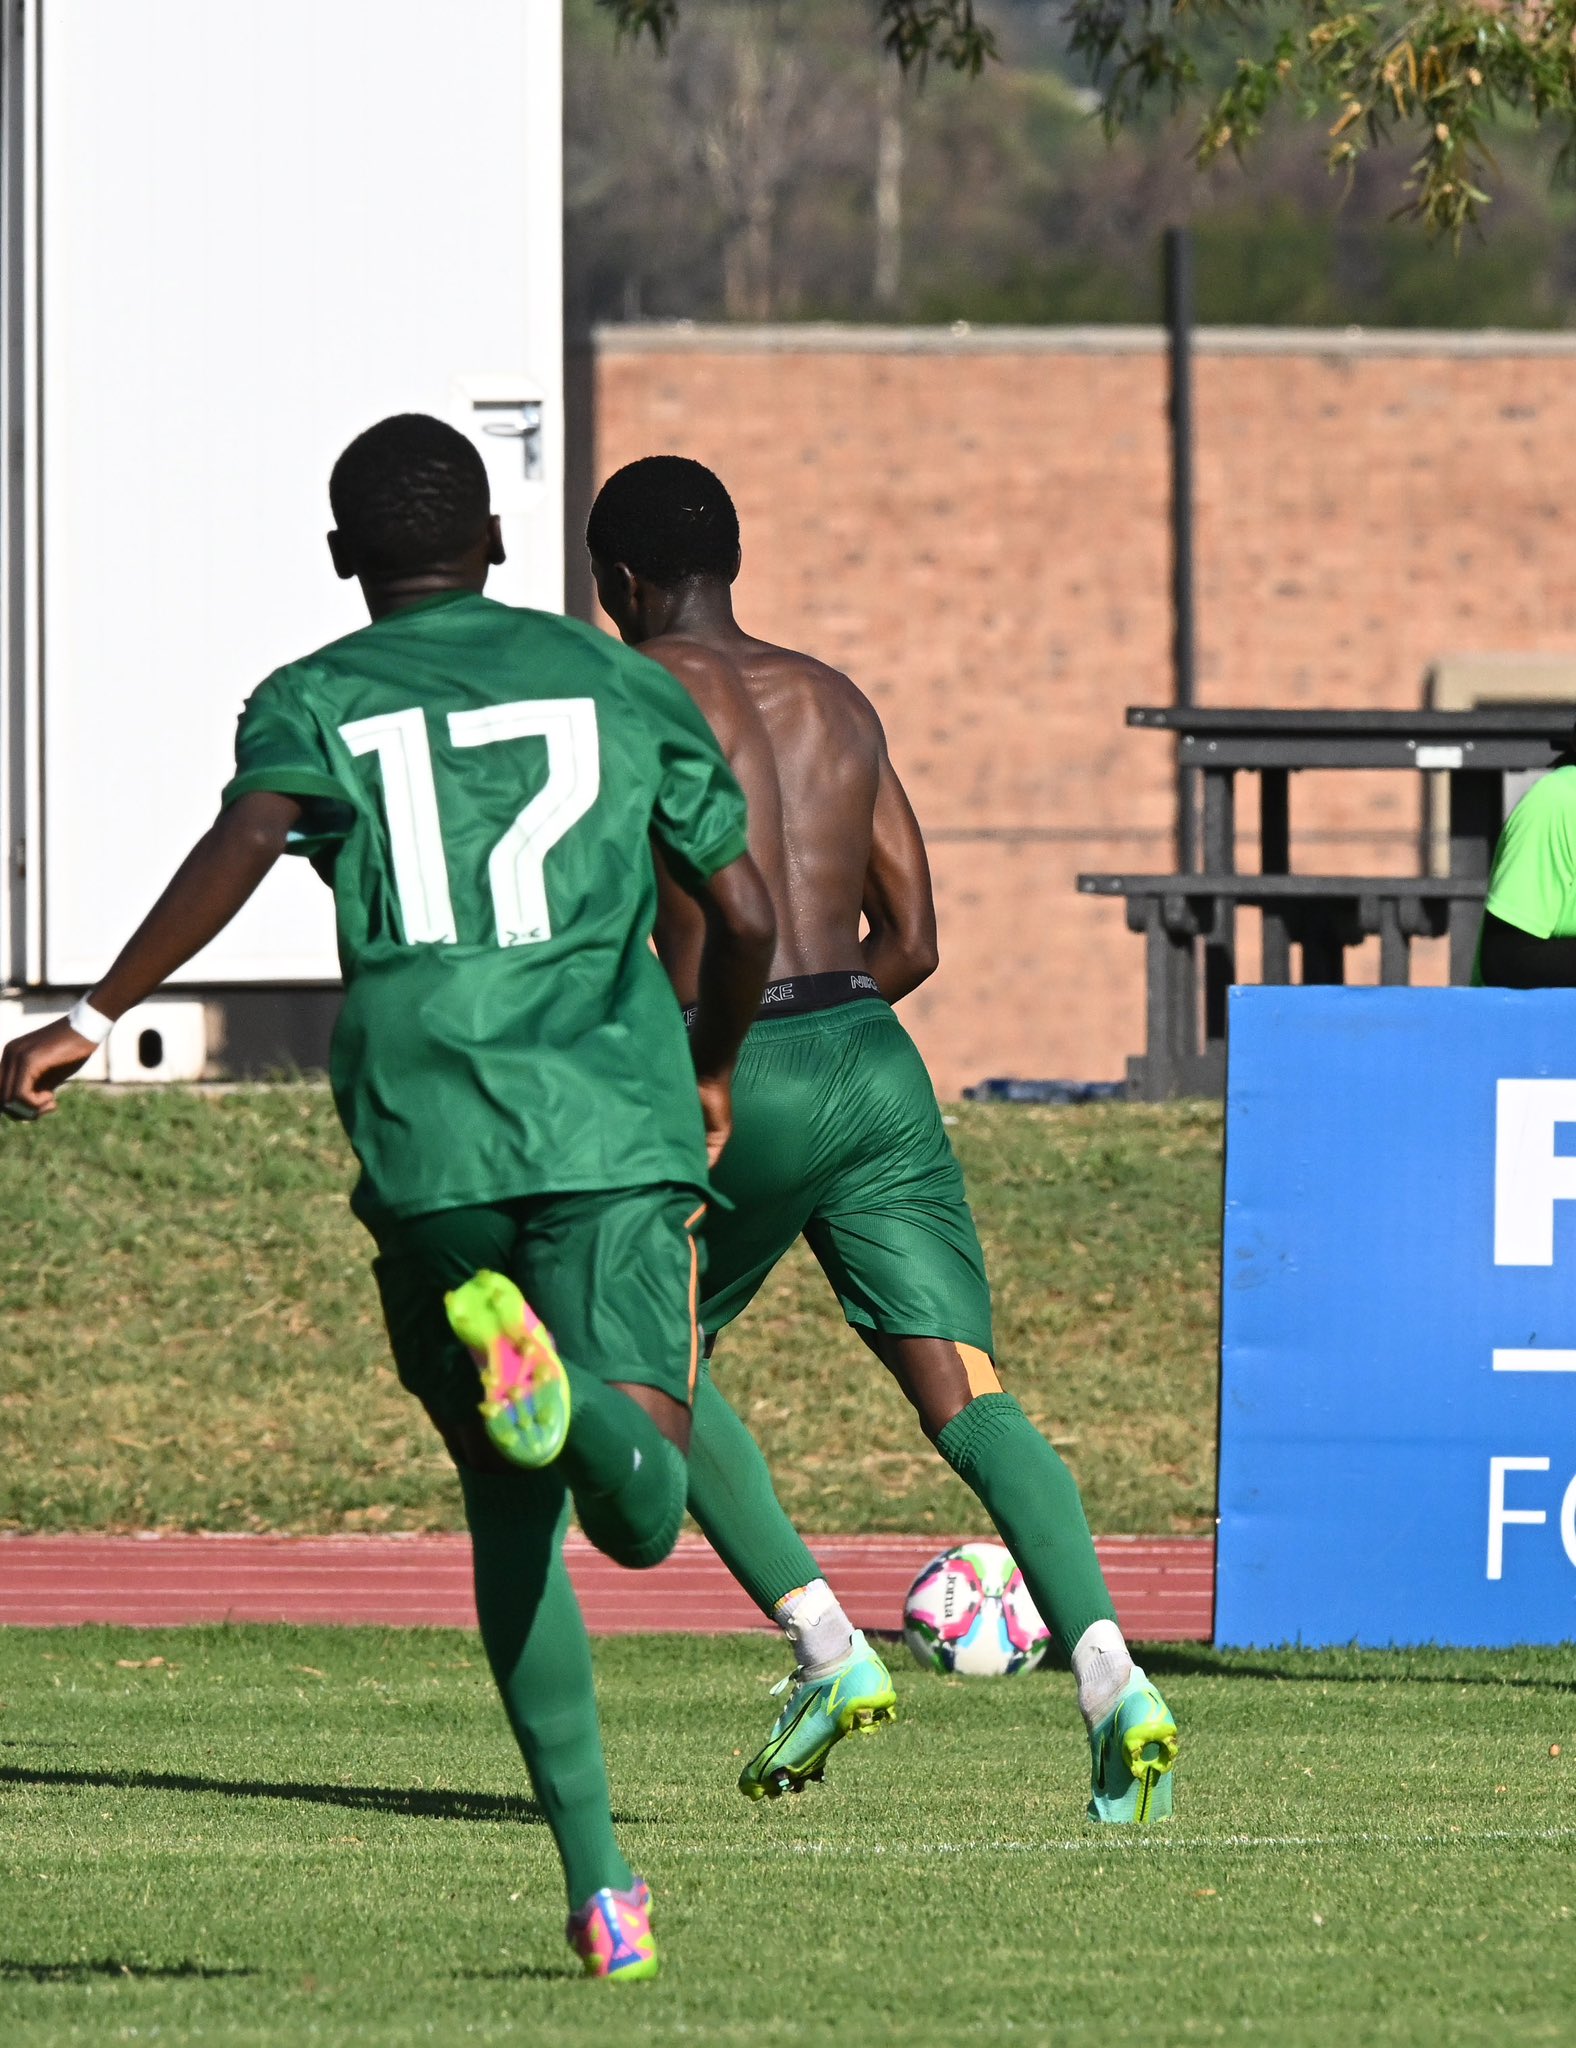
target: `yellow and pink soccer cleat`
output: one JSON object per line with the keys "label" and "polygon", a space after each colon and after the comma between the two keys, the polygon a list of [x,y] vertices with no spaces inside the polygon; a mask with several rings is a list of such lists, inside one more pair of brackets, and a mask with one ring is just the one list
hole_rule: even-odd
{"label": "yellow and pink soccer cleat", "polygon": [[581,1959],[585,1974],[596,1978],[637,1981],[656,1977],[660,1967],[650,1922],[651,1895],[644,1881],[637,1876],[630,1891],[603,1888],[567,1920],[566,1937]]}
{"label": "yellow and pink soccer cleat", "polygon": [[482,1381],[481,1413],[491,1441],[510,1461],[533,1470],[553,1463],[564,1446],[570,1421],[570,1381],[547,1329],[526,1302],[518,1287],[508,1277],[484,1269],[444,1298],[450,1326],[475,1359]]}

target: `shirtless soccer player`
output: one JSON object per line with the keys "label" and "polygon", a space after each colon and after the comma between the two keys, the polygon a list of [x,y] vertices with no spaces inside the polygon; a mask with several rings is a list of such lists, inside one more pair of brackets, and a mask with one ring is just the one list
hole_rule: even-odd
{"label": "shirtless soccer player", "polygon": [[[730,591],[740,563],[738,519],[721,481],[696,462],[661,456],[629,465],[603,486],[587,534],[600,599],[622,636],[677,676],[708,717],[750,799],[750,845],[772,896],[779,929],[768,988],[734,1076],[734,1137],[713,1181],[733,1206],[709,1214],[702,1326],[712,1337],[739,1313],[802,1232],[861,1338],[893,1374],[934,1445],[990,1513],[1073,1670],[1092,1748],[1092,1818],[1144,1822],[1169,1814],[1178,1737],[1170,1711],[1129,1657],[1071,1474],[996,1375],[988,1284],[961,1177],[924,1066],[891,1007],[936,967],[934,910],[924,845],[871,705],[846,677],[805,656],[755,640],[734,621]],[[740,1778],[748,1795],[774,1794],[818,1773],[838,1735],[891,1707],[890,1685],[776,1501],[762,1455],[704,1373],[697,1389],[689,1477],[691,1511],[751,1597],[788,1630],[799,1681],[766,1746]],[[698,1000],[705,926],[673,877],[664,883],[658,945],[684,1003]]]}
{"label": "shirtless soccer player", "polygon": [[[570,1940],[592,1976],[654,1975],[648,1896],[614,1840],[585,1629],[561,1554],[571,1500],[589,1539],[626,1566],[654,1566],[671,1550],[683,1515],[691,1388],[697,1357],[694,1241],[712,1152],[727,1138],[729,1072],[762,990],[773,944],[773,911],[746,845],[744,798],[702,716],[666,672],[586,626],[488,601],[482,585],[503,554],[480,455],[438,420],[408,414],[371,427],[342,454],[331,479],[334,566],[360,580],[373,623],[269,676],[245,706],[221,812],[97,988],[63,1020],[11,1043],[0,1058],[0,1099],[14,1115],[41,1114],[117,1018],[225,928],[283,852],[309,853],[333,885],[346,998],[331,1057],[335,1100],[362,1171],[351,1205],[377,1241],[376,1273],[399,1376],[424,1403],[455,1461],[471,1533],[482,1641],[566,1874]],[[652,841],[704,930],[698,974],[700,1016],[690,1033],[648,941],[657,907]]]}

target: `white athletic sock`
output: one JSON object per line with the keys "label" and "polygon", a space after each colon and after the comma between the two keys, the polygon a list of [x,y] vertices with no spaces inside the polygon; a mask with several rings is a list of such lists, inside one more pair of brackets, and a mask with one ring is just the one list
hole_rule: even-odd
{"label": "white athletic sock", "polygon": [[1131,1657],[1118,1624],[1113,1620],[1098,1620],[1086,1629],[1071,1652],[1071,1664],[1077,1683],[1079,1709],[1091,1729],[1108,1714],[1126,1685],[1136,1676],[1142,1676]]}
{"label": "white athletic sock", "polygon": [[828,1583],[820,1577],[782,1597],[774,1606],[774,1615],[794,1650],[797,1665],[806,1678],[816,1680],[830,1675],[849,1658],[852,1647],[853,1627]]}

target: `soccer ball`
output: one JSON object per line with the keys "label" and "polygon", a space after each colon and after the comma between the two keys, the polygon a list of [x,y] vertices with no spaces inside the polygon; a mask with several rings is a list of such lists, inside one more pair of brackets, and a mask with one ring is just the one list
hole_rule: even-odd
{"label": "soccer ball", "polygon": [[1004,1676],[1035,1667],[1043,1657],[1051,1637],[1009,1552],[998,1543],[970,1543],[944,1553],[923,1569],[905,1597],[904,1638],[915,1660],[924,1669],[945,1674]]}

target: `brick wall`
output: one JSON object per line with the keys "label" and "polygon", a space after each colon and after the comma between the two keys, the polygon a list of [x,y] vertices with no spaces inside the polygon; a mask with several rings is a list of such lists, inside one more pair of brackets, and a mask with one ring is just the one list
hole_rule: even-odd
{"label": "brick wall", "polygon": [[[754,632],[806,647],[850,672],[877,702],[930,843],[941,920],[942,970],[904,1009],[945,1095],[990,1073],[1115,1079],[1141,1040],[1141,942],[1126,931],[1121,907],[1076,896],[1078,870],[1170,868],[1171,765],[1165,741],[1125,730],[1123,707],[1169,696],[1166,366],[1157,330],[609,329],[571,371],[581,414],[570,495],[572,549],[593,479],[641,453],[686,452],[716,467],[738,499],[746,547],[738,611]],[[1449,654],[1576,650],[1576,586],[1563,519],[1566,435],[1576,429],[1576,337],[1218,331],[1201,335],[1196,372],[1200,687],[1203,703],[1286,706],[1415,706],[1430,663]],[[1419,823],[1416,777],[1305,776],[1293,787],[1294,865],[1336,872],[1416,870]],[[571,607],[590,614],[584,579],[571,577]]]}

